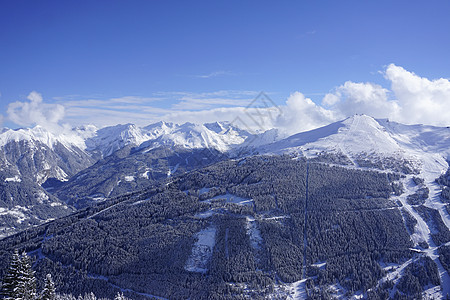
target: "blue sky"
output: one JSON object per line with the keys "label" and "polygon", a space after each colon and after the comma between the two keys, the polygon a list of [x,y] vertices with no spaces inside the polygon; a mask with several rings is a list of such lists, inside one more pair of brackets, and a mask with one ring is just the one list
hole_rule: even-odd
{"label": "blue sky", "polygon": [[[387,80],[386,71],[391,63],[424,80],[432,80],[450,77],[450,33],[450,1],[149,1],[11,1],[1,0],[0,5],[0,108],[4,127],[31,126],[40,122],[17,111],[23,109],[30,92],[35,91],[44,98],[39,101],[39,107],[47,105],[42,115],[50,119],[52,108],[64,108],[60,115],[52,117],[54,122],[77,124],[97,122],[99,126],[127,121],[127,113],[131,122],[150,123],[169,114],[180,116],[186,111],[202,111],[227,107],[244,106],[261,91],[266,92],[278,106],[287,106],[294,93],[299,92],[322,108],[324,96],[331,93],[339,98],[326,108],[335,113],[329,120],[345,115],[341,107],[336,114],[336,102],[346,102],[352,91],[343,90],[345,82],[374,84],[379,90],[386,89],[386,101],[396,100],[402,96],[393,89],[394,76]],[[19,102],[14,111],[10,103]]]}

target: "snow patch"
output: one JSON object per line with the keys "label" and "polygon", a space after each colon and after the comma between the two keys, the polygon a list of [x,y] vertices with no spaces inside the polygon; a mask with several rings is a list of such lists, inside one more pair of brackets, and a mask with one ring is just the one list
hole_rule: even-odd
{"label": "snow patch", "polygon": [[4,182],[20,182],[22,181],[20,177],[17,175],[13,176],[15,177],[11,177],[5,178]]}
{"label": "snow patch", "polygon": [[229,193],[227,193],[223,195],[219,195],[209,199],[201,201],[202,202],[207,203],[211,203],[211,201],[216,200],[223,199],[227,202],[225,203],[232,203],[242,205],[253,205],[253,199],[251,199],[239,197]]}
{"label": "snow patch", "polygon": [[212,225],[207,228],[202,230],[196,234],[197,241],[195,243],[192,249],[192,252],[185,265],[184,269],[191,272],[206,273],[208,270],[208,263],[212,255],[215,243],[216,231],[216,227]]}
{"label": "snow patch", "polygon": [[263,240],[261,236],[260,230],[258,229],[255,218],[251,217],[252,216],[247,216],[246,219],[246,226],[247,234],[249,237],[251,246],[255,249],[259,249]]}
{"label": "snow patch", "polygon": [[28,211],[30,210],[25,207],[24,207],[16,205],[13,209],[4,209],[0,211],[0,215],[9,215],[17,219],[16,222],[20,224],[24,222],[24,221],[29,218],[23,213]]}
{"label": "snow patch", "polygon": [[170,168],[167,173],[167,177],[171,177],[171,175],[175,173],[179,166],[179,162],[177,165],[176,163],[176,167],[175,165],[172,170]]}
{"label": "snow patch", "polygon": [[135,177],[133,176],[124,176],[124,180],[128,182],[134,181],[135,179]]}
{"label": "snow patch", "polygon": [[214,210],[209,210],[204,212],[198,213],[193,217],[204,219],[208,218],[212,216],[216,213]]}

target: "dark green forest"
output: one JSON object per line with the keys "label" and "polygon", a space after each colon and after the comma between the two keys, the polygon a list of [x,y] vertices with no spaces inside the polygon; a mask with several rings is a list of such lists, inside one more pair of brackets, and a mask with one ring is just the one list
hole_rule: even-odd
{"label": "dark green forest", "polygon": [[[82,295],[92,292],[99,297],[113,298],[119,292],[133,299],[146,299],[155,296],[171,299],[262,299],[274,294],[284,298],[290,294],[285,285],[305,279],[308,296],[312,299],[332,298],[326,287],[338,284],[348,295],[359,292],[375,299],[386,299],[395,284],[387,282],[380,285],[380,281],[387,273],[383,265],[400,264],[410,259],[415,260],[396,284],[399,297],[417,297],[426,286],[440,284],[435,263],[414,250],[410,237],[415,219],[401,208],[401,203],[391,200],[390,195],[401,194],[400,173],[366,171],[328,165],[322,161],[284,156],[254,156],[238,160],[227,160],[160,181],[148,188],[92,205],[66,217],[32,228],[0,241],[0,277],[4,278],[11,255],[15,249],[29,254],[37,278],[45,278],[46,274],[52,274],[58,292]],[[433,211],[423,206],[414,206],[420,215],[436,225],[437,231],[432,236],[437,245],[450,240],[448,230]],[[185,266],[188,260],[206,265],[205,271],[193,271]],[[208,229],[214,245],[210,248],[200,243]],[[443,264],[448,268],[448,247],[441,247]],[[38,282],[36,288],[41,289],[43,284]]]}

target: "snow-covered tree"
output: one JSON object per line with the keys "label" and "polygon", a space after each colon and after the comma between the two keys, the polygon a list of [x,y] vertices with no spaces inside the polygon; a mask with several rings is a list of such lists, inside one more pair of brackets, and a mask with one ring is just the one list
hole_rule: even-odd
{"label": "snow-covered tree", "polygon": [[30,257],[25,252],[20,256],[17,250],[15,250],[11,258],[11,259],[8,271],[3,281],[2,291],[2,295],[7,299],[16,299],[31,300],[36,298],[36,280],[34,276],[34,272],[31,267]]}
{"label": "snow-covered tree", "polygon": [[56,298],[56,292],[55,285],[52,279],[51,274],[47,274],[46,276],[44,288],[42,292],[41,300],[55,300]]}
{"label": "snow-covered tree", "polygon": [[21,256],[21,261],[19,269],[19,280],[17,288],[16,288],[19,293],[22,299],[27,300],[31,300],[35,299],[37,294],[36,289],[36,283],[35,272],[32,270],[30,257],[24,251]]}
{"label": "snow-covered tree", "polygon": [[122,294],[124,293],[120,293],[118,292],[115,297],[114,300],[124,300],[127,298]]}
{"label": "snow-covered tree", "polygon": [[92,292],[85,294],[84,299],[85,300],[97,300],[97,299],[96,295]]}
{"label": "snow-covered tree", "polygon": [[3,280],[2,295],[7,299],[16,299],[18,296],[16,289],[19,283],[19,271],[21,263],[21,260],[17,248],[12,255],[8,271]]}

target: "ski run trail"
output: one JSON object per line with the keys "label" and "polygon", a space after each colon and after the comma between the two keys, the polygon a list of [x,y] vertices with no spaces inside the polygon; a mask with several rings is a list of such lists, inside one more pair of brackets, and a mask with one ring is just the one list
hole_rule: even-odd
{"label": "ski run trail", "polygon": [[[411,250],[417,252],[412,258],[400,265],[394,264],[382,265],[387,273],[384,277],[380,279],[377,286],[388,280],[392,280],[397,285],[406,267],[424,255],[429,257],[436,263],[441,281],[441,286],[429,288],[423,292],[423,299],[445,299],[447,294],[450,295],[450,277],[448,273],[440,262],[438,250],[441,245],[436,245],[431,238],[432,229],[430,229],[429,225],[414,208],[414,205],[410,205],[406,200],[408,195],[415,193],[420,187],[415,184],[412,179],[414,177],[419,177],[424,179],[424,186],[428,187],[429,191],[429,196],[423,205],[438,211],[445,225],[450,229],[450,216],[447,212],[444,204],[440,198],[441,188],[435,181],[439,176],[447,170],[448,164],[441,158],[437,159],[435,155],[423,155],[420,156],[421,166],[421,172],[417,175],[408,175],[401,180],[405,190],[403,194],[399,196],[392,196],[391,199],[400,201],[403,206],[396,209],[405,209],[417,222],[411,235],[411,239],[414,245]],[[302,280],[286,285],[289,295],[287,299],[295,300],[308,298],[306,287],[307,278],[303,269]],[[334,284],[329,287],[336,292],[334,296],[339,299],[347,299],[345,295],[345,290],[339,284]],[[357,293],[348,299],[360,299],[367,295],[362,293]],[[417,245],[421,242],[425,242],[429,245],[429,249],[422,249]],[[351,166],[346,166],[354,169],[368,169],[359,167],[355,163]],[[307,238],[305,235],[304,240],[304,244],[305,250],[307,245]],[[396,288],[391,290],[391,296],[393,298]],[[450,241],[448,243],[442,245],[450,245]]]}

